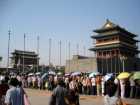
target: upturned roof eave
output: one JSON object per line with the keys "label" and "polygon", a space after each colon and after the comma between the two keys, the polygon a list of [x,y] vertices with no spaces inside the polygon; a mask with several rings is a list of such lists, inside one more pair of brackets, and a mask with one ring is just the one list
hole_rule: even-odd
{"label": "upturned roof eave", "polygon": [[132,33],[128,31],[124,28],[121,27],[117,25],[112,27],[106,28],[102,28],[93,30],[93,32],[98,33],[102,33],[108,31],[115,30],[119,30],[120,32],[124,32],[134,37],[137,37],[137,35]]}

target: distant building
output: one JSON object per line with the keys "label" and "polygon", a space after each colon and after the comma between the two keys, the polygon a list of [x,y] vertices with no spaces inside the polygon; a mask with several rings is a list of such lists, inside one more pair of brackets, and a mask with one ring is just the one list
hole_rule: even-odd
{"label": "distant building", "polygon": [[67,60],[66,63],[65,73],[66,72],[73,72],[77,71],[86,72],[97,71],[97,67],[96,58],[92,57],[87,57],[78,55],[74,55],[72,59],[71,60]]}
{"label": "distant building", "polygon": [[15,68],[16,68],[20,71],[22,71],[24,66],[25,70],[28,70],[25,68],[33,67],[37,67],[37,66],[39,63],[39,59],[38,54],[34,53],[36,52],[27,51],[15,50],[16,51],[12,52],[11,63],[14,69]]}
{"label": "distant building", "polygon": [[118,73],[124,71],[130,71],[128,72],[135,71],[139,71],[140,69],[140,60],[138,57],[139,52],[140,52],[138,49],[138,42],[140,42],[136,39],[137,37],[138,36],[117,25],[108,20],[107,20],[105,24],[99,29],[94,30],[95,34],[96,32],[97,34],[92,36],[92,37],[95,41],[95,45],[90,50],[95,52],[97,60],[97,65],[98,71],[104,74],[107,73]]}

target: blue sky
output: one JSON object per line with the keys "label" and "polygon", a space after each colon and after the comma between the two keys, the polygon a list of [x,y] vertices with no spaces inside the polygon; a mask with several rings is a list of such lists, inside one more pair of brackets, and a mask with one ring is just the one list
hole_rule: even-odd
{"label": "blue sky", "polygon": [[[0,0],[0,40],[1,38],[0,45],[0,54],[3,58],[1,65],[5,65],[7,61],[7,53],[8,31],[10,28],[11,32],[11,37],[10,52],[14,51],[14,49],[18,49],[23,50],[23,34],[26,33],[26,50],[36,51],[37,47],[37,36],[40,35],[40,64],[48,64],[48,41],[50,37],[52,40],[52,53],[51,60],[55,65],[59,64],[59,51],[58,49],[59,47],[58,43],[61,39],[62,43],[62,64],[65,64],[65,61],[68,57],[68,42],[72,43],[71,44],[71,56],[76,53],[76,45],[79,44],[79,54],[84,54],[83,46],[87,47],[86,48],[86,56],[93,56],[92,52],[88,51],[89,48],[93,46],[93,42],[90,36],[94,34],[92,29],[100,28],[105,22],[107,18],[134,33],[140,35],[140,0]],[[137,38],[140,39],[140,37]]]}

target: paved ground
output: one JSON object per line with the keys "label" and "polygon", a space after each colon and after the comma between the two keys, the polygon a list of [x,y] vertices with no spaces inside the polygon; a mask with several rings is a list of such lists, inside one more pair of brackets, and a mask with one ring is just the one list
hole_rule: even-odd
{"label": "paved ground", "polygon": [[[51,93],[45,90],[46,91],[41,90],[40,92],[40,90],[26,89],[25,89],[29,97],[31,104],[32,105],[48,105],[49,98]],[[81,95],[80,98],[80,105],[103,105],[103,97],[99,96],[101,97],[93,96],[87,96]],[[140,105],[140,99],[125,99],[125,102],[127,102],[131,104],[132,105]]]}

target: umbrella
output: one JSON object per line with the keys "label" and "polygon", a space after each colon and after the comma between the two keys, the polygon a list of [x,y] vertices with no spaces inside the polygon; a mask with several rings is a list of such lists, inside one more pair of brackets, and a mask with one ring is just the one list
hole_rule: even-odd
{"label": "umbrella", "polygon": [[132,75],[132,79],[137,80],[135,79],[140,79],[140,72],[136,72]]}
{"label": "umbrella", "polygon": [[66,73],[65,76],[70,76],[70,73]]}
{"label": "umbrella", "polygon": [[41,78],[44,79],[48,74],[49,73],[44,73]]}
{"label": "umbrella", "polygon": [[58,72],[57,75],[62,75],[62,73],[60,72]]}
{"label": "umbrella", "polygon": [[105,81],[107,81],[113,77],[113,74],[111,73],[104,76]]}
{"label": "umbrella", "polygon": [[96,76],[94,75],[99,75],[101,73],[97,72],[93,72],[89,74],[89,78]]}
{"label": "umbrella", "polygon": [[30,76],[34,75],[34,73],[29,73],[28,76]]}
{"label": "umbrella", "polygon": [[49,75],[47,74],[49,73],[44,73],[41,77],[42,80],[44,81],[48,80]]}
{"label": "umbrella", "polygon": [[127,72],[123,72],[121,73],[116,77],[119,79],[125,79],[129,77],[130,75],[131,74]]}
{"label": "umbrella", "polygon": [[48,74],[50,75],[54,75],[57,74],[53,71],[49,71]]}
{"label": "umbrella", "polygon": [[74,72],[70,75],[73,76],[81,75],[81,72]]}
{"label": "umbrella", "polygon": [[37,71],[36,75],[40,75],[42,73],[38,72]]}

